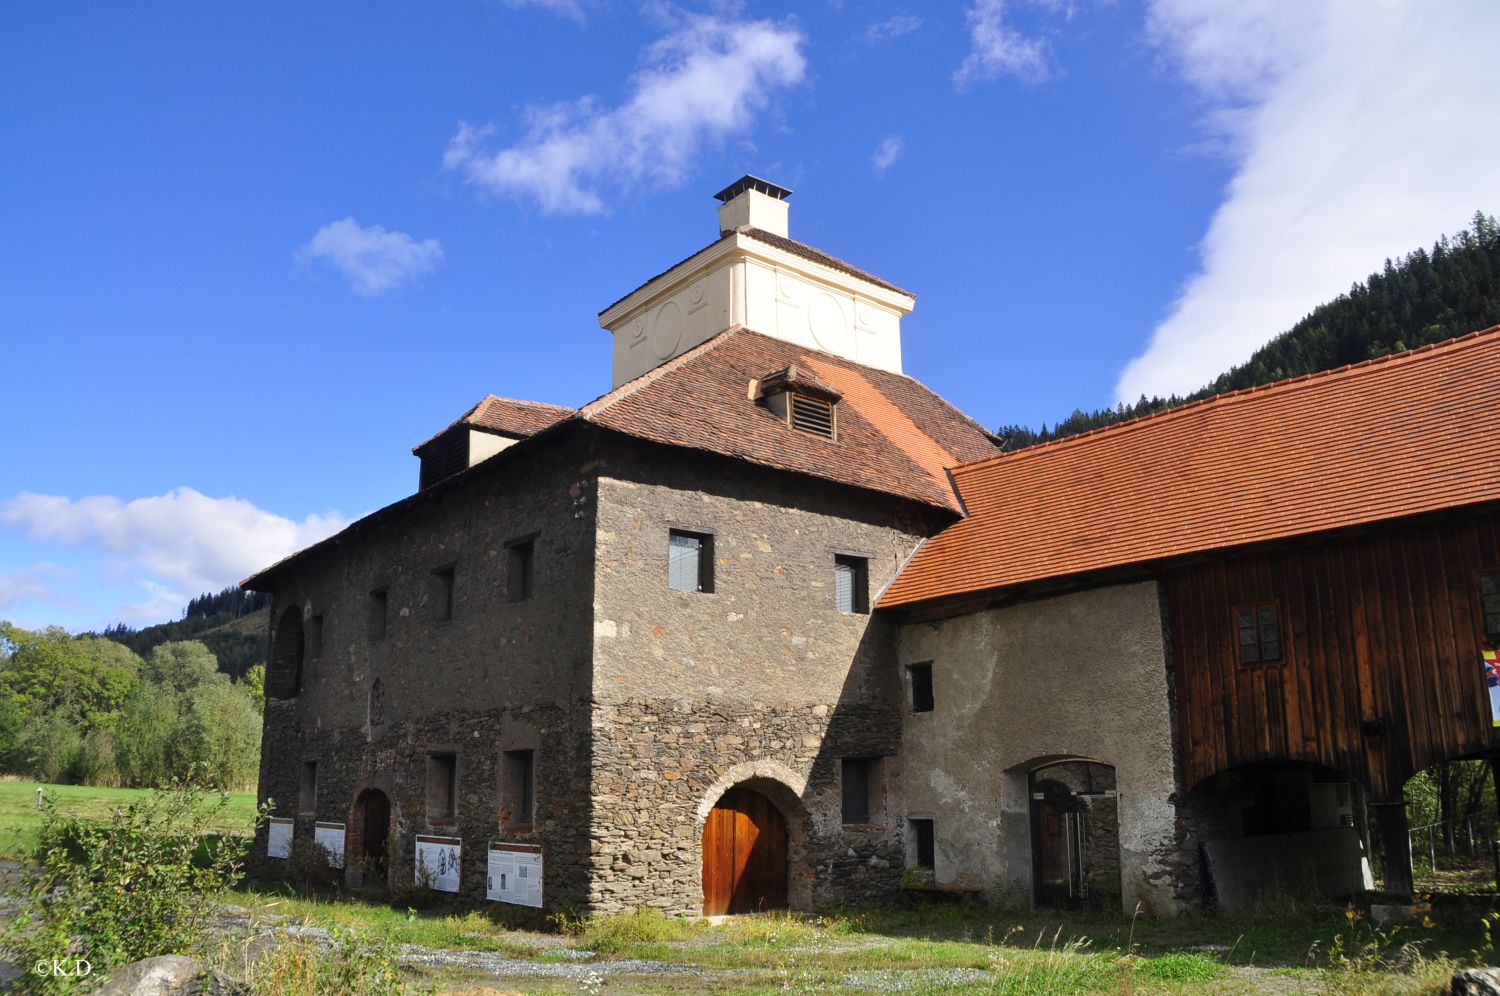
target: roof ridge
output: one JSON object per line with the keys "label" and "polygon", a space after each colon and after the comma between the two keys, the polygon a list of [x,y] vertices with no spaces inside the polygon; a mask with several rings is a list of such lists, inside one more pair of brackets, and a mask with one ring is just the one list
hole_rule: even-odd
{"label": "roof ridge", "polygon": [[586,420],[656,381],[666,374],[679,368],[690,359],[698,357],[727,339],[731,334],[746,331],[743,326],[735,325],[719,333],[603,394],[575,409],[575,416]]}
{"label": "roof ridge", "polygon": [[1447,339],[1321,371],[1316,371],[1249,387],[1208,396],[1120,422],[1031,446],[958,465],[954,470],[965,471],[1009,459],[1078,444],[1100,435],[1126,432],[1149,422],[1162,421],[1217,404],[1224,404],[1257,394],[1278,393],[1305,386],[1311,382],[1324,382],[1341,375],[1358,374],[1375,367],[1410,362],[1436,351],[1452,351],[1483,337],[1500,333],[1500,323]]}
{"label": "roof ridge", "polygon": [[[732,233],[742,234],[769,247],[786,250],[777,242],[786,242],[807,252],[795,253],[806,261],[832,269],[906,296],[916,298],[914,293],[878,276],[867,270],[809,243],[750,225],[733,228]],[[807,254],[812,254],[823,259],[813,258]]]}

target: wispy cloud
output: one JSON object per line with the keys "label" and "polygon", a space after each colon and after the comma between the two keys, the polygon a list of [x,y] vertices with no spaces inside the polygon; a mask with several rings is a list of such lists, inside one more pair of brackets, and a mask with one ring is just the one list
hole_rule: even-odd
{"label": "wispy cloud", "polygon": [[586,15],[583,4],[578,0],[503,0],[505,6],[515,9],[536,8],[561,16],[573,21],[581,26],[586,23]]}
{"label": "wispy cloud", "polygon": [[[1056,72],[1050,52],[1050,44],[1046,39],[1025,34],[1007,23],[1008,0],[977,0],[965,11],[970,40],[970,51],[954,74],[954,84],[961,90],[979,82],[1009,76],[1029,83],[1042,82],[1052,77]],[[1047,0],[1041,5],[1057,10],[1062,5],[1052,0]]]}
{"label": "wispy cloud", "polygon": [[867,28],[864,36],[867,43],[876,44],[896,39],[919,29],[924,22],[921,17],[913,15],[896,15],[886,19],[870,24]]}
{"label": "wispy cloud", "polygon": [[872,167],[877,175],[881,175],[900,158],[904,151],[904,139],[899,135],[891,135],[884,138],[877,147],[871,158]]}
{"label": "wispy cloud", "polygon": [[[67,547],[93,549],[111,558],[152,595],[152,610],[169,601],[177,612],[188,598],[205,591],[217,591],[342,528],[348,521],[337,514],[310,515],[299,522],[264,510],[235,497],[212,498],[184,486],[161,495],[126,501],[109,495],[78,499],[25,492],[0,503],[0,522],[16,529],[35,542],[53,542]],[[58,567],[44,572],[33,568],[31,575],[12,579],[18,597],[36,597],[48,577],[62,576]]]}
{"label": "wispy cloud", "polygon": [[524,115],[525,135],[517,144],[492,150],[496,128],[461,123],[445,152],[443,164],[479,188],[497,194],[532,199],[548,213],[600,213],[606,208],[601,189],[623,190],[647,180],[668,186],[681,182],[697,154],[708,145],[749,130],[756,112],[768,107],[775,93],[800,83],[805,77],[804,36],[794,23],[682,14],[673,31],[644,50],[641,68],[630,81],[628,98],[618,107],[607,107],[594,97],[527,109]]}
{"label": "wispy cloud", "polygon": [[1209,131],[1231,155],[1236,171],[1199,247],[1199,267],[1152,336],[1148,348],[1123,370],[1115,390],[1118,400],[1197,389],[1305,315],[1394,257],[1463,227],[1476,208],[1494,212],[1500,193],[1500,101],[1495,101],[1492,42],[1500,33],[1500,7],[1489,0],[1454,0],[1439,4],[1405,0],[1376,4],[1322,4],[1253,0],[1207,5],[1195,0],[1154,0],[1149,11],[1150,33],[1205,101]]}
{"label": "wispy cloud", "polygon": [[75,575],[75,569],[65,568],[49,562],[42,562],[29,566],[0,572],[0,611],[4,611],[24,601],[39,600],[56,601],[59,597],[54,585],[58,580]]}
{"label": "wispy cloud", "polygon": [[443,257],[441,245],[437,239],[416,240],[406,233],[388,230],[379,225],[362,226],[351,217],[327,224],[295,253],[296,260],[308,265],[321,262],[331,266],[342,274],[356,292],[364,296],[376,296],[433,272]]}

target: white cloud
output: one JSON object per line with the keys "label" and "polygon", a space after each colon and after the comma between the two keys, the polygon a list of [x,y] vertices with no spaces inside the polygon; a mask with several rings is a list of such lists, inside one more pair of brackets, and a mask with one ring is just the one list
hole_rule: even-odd
{"label": "white cloud", "polygon": [[701,148],[750,129],[756,112],[768,107],[774,92],[800,83],[806,74],[802,32],[790,23],[683,14],[676,29],[644,50],[641,69],[631,80],[629,97],[619,107],[606,107],[593,97],[526,109],[524,138],[515,145],[490,152],[487,146],[496,129],[461,123],[444,154],[444,167],[458,171],[470,182],[492,193],[531,198],[547,213],[599,213],[605,209],[602,187],[627,188],[647,180],[660,184],[679,184]]}
{"label": "white cloud", "polygon": [[351,217],[330,223],[321,229],[295,253],[297,260],[308,265],[321,261],[333,266],[347,279],[355,291],[364,296],[376,296],[433,271],[444,254],[437,239],[417,241],[405,233],[387,230],[380,225],[362,226]]}
{"label": "white cloud", "polygon": [[[1055,74],[1048,40],[1023,34],[1006,22],[1007,0],[976,0],[965,12],[972,47],[954,75],[954,83],[960,90],[982,81],[1011,75],[1024,82],[1043,82]],[[1038,5],[1052,10],[1061,9],[1062,5],[1056,0],[1042,0]]]}
{"label": "white cloud", "polygon": [[1154,0],[1149,13],[1149,31],[1207,103],[1210,128],[1226,139],[1236,171],[1199,247],[1200,264],[1143,352],[1123,370],[1116,388],[1117,399],[1195,390],[1332,297],[1394,258],[1465,226],[1475,210],[1495,211],[1500,197],[1500,102],[1495,99],[1492,41],[1500,35],[1500,8],[1490,0],[1406,1],[1377,3],[1286,3],[1281,0]]}
{"label": "white cloud", "polygon": [[887,169],[899,159],[904,150],[904,139],[899,135],[892,135],[884,138],[873,153],[871,159],[873,169],[877,175],[883,175]]}
{"label": "white cloud", "polygon": [[922,18],[914,15],[897,15],[884,20],[870,24],[865,33],[865,40],[872,45],[896,39],[919,29],[924,22]]}
{"label": "white cloud", "polygon": [[580,25],[586,22],[585,12],[582,4],[577,0],[504,0],[505,5],[513,9],[536,8],[562,16]]}
{"label": "white cloud", "polygon": [[153,596],[152,606],[171,601],[175,613],[192,596],[207,591],[217,591],[341,529],[348,521],[337,514],[311,515],[299,522],[268,512],[236,497],[212,498],[184,486],[162,495],[127,501],[108,495],[78,499],[25,492],[0,504],[0,522],[20,530],[32,541],[52,541],[69,547],[96,548],[117,559]]}
{"label": "white cloud", "polygon": [[54,586],[54,581],[74,575],[77,571],[46,562],[0,572],[0,612],[24,601],[39,600],[55,601],[59,597]]}

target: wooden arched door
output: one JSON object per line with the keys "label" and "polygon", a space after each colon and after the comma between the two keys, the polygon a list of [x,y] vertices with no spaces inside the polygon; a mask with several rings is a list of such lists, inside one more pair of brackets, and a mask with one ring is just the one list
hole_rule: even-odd
{"label": "wooden arched door", "polygon": [[704,915],[737,914],[787,907],[787,829],[783,817],[770,800],[751,789],[736,787],[727,791],[708,815],[703,834],[703,865]]}

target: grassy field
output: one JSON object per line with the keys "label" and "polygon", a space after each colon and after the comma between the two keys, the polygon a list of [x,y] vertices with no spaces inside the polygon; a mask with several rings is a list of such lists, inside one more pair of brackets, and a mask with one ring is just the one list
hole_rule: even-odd
{"label": "grassy field", "polygon": [[[1483,902],[1438,906],[1428,924],[1382,933],[1344,910],[1326,908],[1244,920],[1199,915],[1170,922],[1087,915],[937,908],[840,913],[814,917],[787,914],[731,918],[719,923],[671,918],[650,912],[579,922],[568,932],[548,933],[512,928],[496,907],[428,915],[353,896],[312,896],[279,885],[249,885],[226,898],[261,923],[271,920],[359,934],[390,944],[493,955],[488,965],[452,965],[425,969],[424,982],[443,986],[498,985],[506,992],[706,992],[863,991],[1013,993],[1439,993],[1456,966],[1494,961],[1480,922],[1488,908]],[[537,976],[531,966],[566,968],[572,976]]]}
{"label": "grassy field", "polygon": [[[36,805],[36,790],[40,786],[61,812],[90,817],[104,817],[113,809],[125,805],[147,794],[147,790],[40,784],[32,781],[0,780],[0,858],[13,860],[26,856],[34,844],[42,814]],[[232,832],[249,832],[255,813],[255,794],[248,792],[231,793],[228,822],[221,829]]]}

